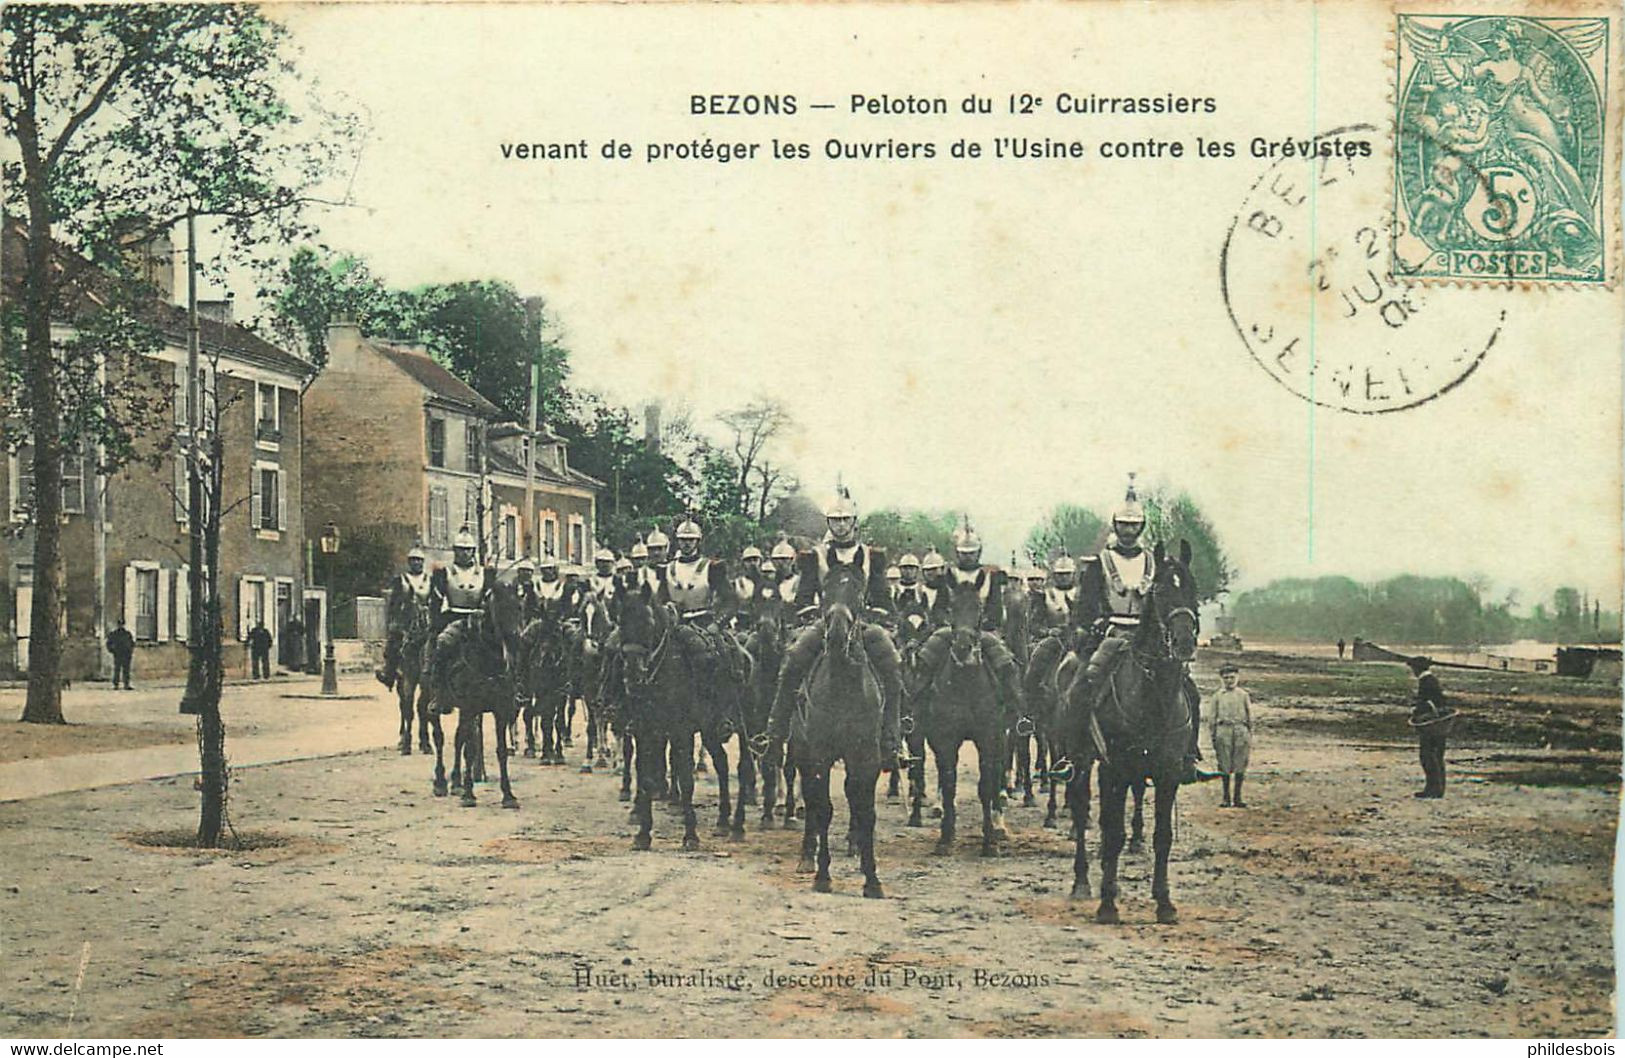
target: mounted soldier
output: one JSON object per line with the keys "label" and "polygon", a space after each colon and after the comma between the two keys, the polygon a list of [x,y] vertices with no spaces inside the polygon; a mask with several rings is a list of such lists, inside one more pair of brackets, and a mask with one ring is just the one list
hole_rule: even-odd
{"label": "mounted soldier", "polygon": [[954,533],[955,566],[944,573],[942,590],[937,591],[931,618],[935,629],[920,651],[913,685],[922,690],[929,687],[947,660],[952,634],[951,596],[976,584],[981,597],[980,640],[983,659],[993,677],[1004,705],[1014,716],[1026,715],[1014,656],[994,631],[1002,626],[1002,594],[1007,575],[1000,569],[981,565],[982,543],[966,516],[962,527]]}
{"label": "mounted soldier", "polygon": [[[825,512],[827,533],[817,549],[799,556],[795,604],[799,611],[817,611],[822,600],[822,584],[834,569],[855,570],[863,576],[866,587],[865,606],[883,613],[890,609],[890,598],[884,581],[885,553],[859,542],[856,507],[844,485]],[[860,622],[858,634],[882,693],[880,748],[883,761],[896,760],[900,746],[899,713],[903,688],[900,656],[889,635],[878,625],[854,613]],[[769,744],[781,745],[789,728],[790,716],[824,643],[825,623],[820,616],[801,631],[783,659],[766,734]]]}
{"label": "mounted soldier", "polygon": [[636,539],[628,552],[630,566],[632,570],[640,574],[648,566],[648,550],[642,539]]}
{"label": "mounted soldier", "polygon": [[745,547],[741,553],[741,573],[733,582],[734,592],[740,600],[752,598],[757,584],[762,577],[763,552],[757,547],[752,545]]}
{"label": "mounted soldier", "polygon": [[[472,532],[465,527],[457,533],[453,543],[452,565],[436,569],[431,578],[429,605],[431,637],[431,652],[425,670],[424,683],[431,688],[435,686],[433,674],[442,657],[459,645],[465,626],[464,619],[481,612],[487,595],[497,584],[495,568],[477,564],[477,543]],[[437,700],[434,705],[437,713],[448,714],[456,710],[455,702]]]}
{"label": "mounted soldier", "polygon": [[929,620],[935,593],[929,594],[921,579],[922,569],[920,559],[912,553],[904,553],[897,565],[899,577],[893,596],[893,607],[900,621],[912,616],[920,616]]}
{"label": "mounted soldier", "polygon": [[560,573],[560,565],[556,556],[549,554],[543,556],[539,566],[539,578],[535,583],[535,592],[538,602],[550,613],[563,617],[562,610],[566,596],[566,584]]}
{"label": "mounted soldier", "polygon": [[407,554],[407,569],[398,575],[391,584],[386,599],[386,642],[383,666],[374,675],[388,688],[393,689],[399,675],[402,644],[407,631],[420,614],[427,615],[432,580],[425,568],[425,553],[415,545]]}
{"label": "mounted soldier", "polygon": [[527,557],[519,560],[515,565],[514,587],[519,600],[521,620],[527,623],[541,615],[542,605],[535,580],[536,564]]}
{"label": "mounted soldier", "polygon": [[[1112,515],[1110,535],[1096,562],[1086,564],[1079,599],[1080,626],[1099,639],[1080,678],[1085,682],[1073,699],[1093,706],[1096,692],[1129,645],[1133,634],[1139,626],[1157,570],[1155,556],[1143,539],[1146,520],[1145,510],[1137,495],[1132,472],[1124,501]],[[1192,712],[1190,742],[1185,758],[1183,782],[1197,780],[1195,762],[1201,757],[1197,743],[1200,724],[1199,695],[1187,672],[1184,692]]]}
{"label": "mounted soldier", "polygon": [[[736,663],[740,648],[723,629],[738,605],[723,562],[710,560],[701,553],[703,534],[698,524],[689,517],[678,527],[676,534],[678,553],[659,574],[663,589],[656,597],[675,606],[680,620],[675,636],[678,647],[694,676],[699,696],[708,708],[730,704],[742,694],[744,674]],[[724,740],[732,733],[733,709],[722,709],[725,726],[718,734]],[[729,692],[727,703],[718,702],[723,691]]]}
{"label": "mounted soldier", "polygon": [[921,567],[923,583],[926,587],[931,606],[935,609],[937,596],[945,582],[946,567],[944,557],[932,546],[923,558]]}
{"label": "mounted soldier", "polygon": [[653,591],[658,591],[659,581],[655,571],[664,569],[668,565],[670,543],[669,539],[657,526],[650,532],[645,540],[646,554],[646,565],[640,572],[640,583],[648,583]]}
{"label": "mounted soldier", "polygon": [[[1024,681],[1024,688],[1029,700],[1033,701],[1052,679],[1059,664],[1067,653],[1082,650],[1081,634],[1086,628],[1081,609],[1082,603],[1076,561],[1063,549],[1050,572],[1048,585],[1036,577],[1028,581],[1033,601],[1032,607],[1034,638],[1038,640],[1032,651]],[[1097,559],[1086,559],[1086,566],[1091,566]],[[1039,586],[1035,591],[1032,587],[1035,581]]]}
{"label": "mounted soldier", "polygon": [[588,587],[592,595],[605,603],[613,596],[615,589],[615,569],[616,559],[614,553],[609,548],[599,547],[594,554],[594,570],[588,580]]}
{"label": "mounted soldier", "polygon": [[800,576],[798,566],[798,555],[795,547],[786,540],[780,540],[770,552],[775,574],[775,590],[786,606],[793,607],[798,596]]}

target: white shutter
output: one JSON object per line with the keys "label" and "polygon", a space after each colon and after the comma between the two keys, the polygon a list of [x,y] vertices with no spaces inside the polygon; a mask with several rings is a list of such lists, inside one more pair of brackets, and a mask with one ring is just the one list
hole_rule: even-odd
{"label": "white shutter", "polygon": [[287,530],[286,507],[286,482],[284,474],[279,469],[276,474],[277,510],[277,530]]}
{"label": "white shutter", "polygon": [[251,586],[248,577],[239,577],[238,601],[239,605],[238,640],[246,641],[251,622],[250,593]]}
{"label": "white shutter", "polygon": [[264,420],[264,412],[263,391],[261,387],[258,383],[251,383],[253,388],[254,396],[254,425],[257,432],[259,424]]}
{"label": "white shutter", "polygon": [[176,623],[174,630],[174,638],[179,642],[186,642],[189,637],[190,567],[183,565],[179,570],[174,571],[174,591]]}
{"label": "white shutter", "polygon": [[160,642],[168,640],[170,632],[169,604],[171,583],[169,571],[161,569],[157,571],[156,628],[156,640]]}
{"label": "white shutter", "polygon": [[15,622],[16,620],[15,636],[20,639],[27,639],[31,633],[32,589],[32,585],[19,585],[16,590]]}
{"label": "white shutter", "polygon": [[190,501],[186,458],[178,444],[174,457],[174,482],[175,498],[174,507],[176,520],[183,523],[187,521],[187,505]]}
{"label": "white shutter", "polygon": [[250,469],[251,479],[251,502],[249,512],[249,517],[251,533],[257,532],[262,523],[262,509],[263,497],[261,492],[259,467],[252,465]]}
{"label": "white shutter", "polygon": [[124,619],[126,627],[133,635],[136,627],[136,617],[138,610],[138,576],[136,568],[132,565],[127,565],[124,574]]}

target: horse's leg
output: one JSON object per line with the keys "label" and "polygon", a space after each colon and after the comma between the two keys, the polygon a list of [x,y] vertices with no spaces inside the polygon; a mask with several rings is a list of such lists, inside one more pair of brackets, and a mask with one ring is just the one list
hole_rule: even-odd
{"label": "horse's leg", "polygon": [[877,875],[874,842],[876,816],[875,795],[879,777],[878,766],[856,767],[848,763],[845,784],[846,796],[852,811],[862,870],[865,877],[863,895],[868,898],[881,898],[885,895]]}
{"label": "horse's leg", "polygon": [[[1074,876],[1071,898],[1075,900],[1087,899],[1091,895],[1088,874],[1087,838],[1088,834],[1086,827],[1074,827],[1073,838],[1075,843],[1073,868]],[[1076,769],[1067,784],[1069,798],[1073,789],[1087,786],[1089,773],[1088,768]],[[1053,811],[1055,788],[1062,784],[1057,780],[1052,780],[1051,793],[1051,810]]]}
{"label": "horse's leg", "polygon": [[412,750],[412,705],[410,687],[402,677],[397,676],[396,688],[400,718],[398,748],[401,755],[410,755]]}
{"label": "horse's leg", "polygon": [[482,749],[481,744],[483,733],[483,714],[475,711],[475,707],[471,705],[460,709],[458,715],[459,740],[463,748],[464,757],[462,777],[463,781],[461,803],[462,807],[474,807],[477,803],[473,789],[475,775]]}
{"label": "horse's leg", "polygon": [[950,737],[941,746],[933,745],[932,749],[937,767],[942,814],[939,840],[936,847],[937,853],[948,853],[954,842],[956,817],[955,802],[960,744],[957,739]]}
{"label": "horse's leg", "polygon": [[444,763],[444,748],[445,740],[442,722],[439,714],[435,713],[431,715],[430,728],[436,760],[433,779],[433,792],[435,796],[447,796],[448,787]]}
{"label": "horse's leg", "polygon": [[500,786],[502,793],[502,807],[508,809],[519,809],[519,802],[512,792],[509,779],[508,760],[510,752],[509,736],[512,732],[519,713],[515,710],[507,717],[496,716],[497,755],[499,767]]}
{"label": "horse's leg", "polygon": [[[803,874],[814,873],[816,869],[815,859],[817,850],[818,816],[816,812],[804,812],[802,849],[797,872]],[[786,827],[790,827],[793,814],[787,805],[786,814]],[[791,764],[787,761],[784,769],[787,776],[791,775]],[[805,776],[803,782],[803,793],[808,794]]]}
{"label": "horse's leg", "polygon": [[676,740],[677,751],[674,761],[673,788],[678,791],[684,825],[683,850],[694,851],[701,847],[696,828],[697,820],[693,803],[694,789],[694,757],[695,731],[686,731]]}
{"label": "horse's leg", "polygon": [[717,823],[714,832],[721,837],[729,833],[733,805],[730,790],[730,779],[727,752],[722,742],[716,738],[715,731],[702,733],[701,742],[709,751],[716,768],[719,798]]}
{"label": "horse's leg", "polygon": [[774,814],[777,804],[778,786],[783,770],[769,759],[764,759],[761,768],[761,808],[760,825],[764,828],[771,827],[774,823]]}
{"label": "horse's leg", "polygon": [[1032,739],[1030,735],[1017,734],[1016,752],[1017,766],[1017,785],[1023,792],[1023,807],[1032,807],[1037,804],[1033,792],[1032,769]]}
{"label": "horse's leg", "polygon": [[461,721],[461,717],[459,713],[453,721],[452,748],[453,763],[450,779],[450,785],[452,789],[461,789],[463,784],[464,752],[465,733]]}
{"label": "horse's leg", "polygon": [[1137,855],[1143,852],[1144,844],[1144,832],[1143,807],[1146,791],[1146,784],[1143,779],[1130,785],[1133,799],[1132,830],[1129,838],[1128,851],[1131,855]]}
{"label": "horse's leg", "polygon": [[1128,782],[1117,776],[1114,769],[1102,763],[1099,768],[1100,827],[1102,836],[1100,899],[1096,920],[1103,924],[1116,924],[1121,921],[1116,902],[1119,890],[1117,874],[1119,858],[1124,845],[1125,835],[1124,819]]}
{"label": "horse's leg", "polygon": [[679,799],[675,778],[676,768],[677,736],[671,736],[668,740],[666,761],[662,768],[661,777],[667,803],[676,803]]}
{"label": "horse's leg", "polygon": [[833,816],[833,806],[831,794],[831,773],[826,765],[811,783],[803,779],[803,795],[807,805],[807,813],[810,818],[816,817],[818,828],[818,847],[817,870],[814,883],[814,891],[826,893],[831,891],[829,831]]}
{"label": "horse's leg", "polygon": [[1048,829],[1055,829],[1058,824],[1058,790],[1064,785],[1053,773],[1055,769],[1055,755],[1048,739],[1043,737],[1039,742],[1041,759],[1040,770],[1045,777],[1047,788],[1047,807],[1042,826]]}
{"label": "horse's leg", "polygon": [[922,813],[926,798],[925,787],[925,744],[923,731],[917,724],[914,732],[908,736],[908,744],[911,760],[908,770],[910,809],[907,825],[911,827],[923,827]]}
{"label": "horse's leg", "polygon": [[[796,790],[797,768],[795,762],[787,755],[782,769],[785,783],[784,825],[785,829],[793,828],[796,815]],[[803,793],[805,795],[805,777],[802,781]],[[806,818],[805,811],[802,818]]]}
{"label": "horse's leg", "polygon": [[1177,910],[1170,897],[1168,874],[1168,866],[1173,840],[1173,815],[1179,784],[1177,773],[1172,769],[1165,769],[1158,777],[1155,796],[1155,826],[1153,838],[1154,853],[1153,894],[1157,906],[1156,919],[1159,924],[1175,924],[1178,920]]}
{"label": "horse's leg", "polygon": [[981,856],[993,856],[996,851],[995,844],[996,838],[995,815],[1000,799],[1004,793],[1005,768],[1004,764],[1005,754],[1000,751],[1000,739],[995,734],[977,743],[978,769],[978,793],[982,809],[982,833]]}
{"label": "horse's leg", "polygon": [[632,843],[634,850],[648,850],[652,843],[652,801],[655,781],[653,757],[665,751],[661,741],[653,732],[641,730],[628,753],[628,765],[630,769],[635,750],[637,778],[637,792],[632,813],[640,828]]}
{"label": "horse's leg", "polygon": [[594,769],[595,753],[598,749],[598,734],[596,724],[598,711],[590,699],[583,698],[586,719],[585,728],[586,744],[585,755],[579,770],[581,774],[591,774]]}
{"label": "horse's leg", "polygon": [[[577,707],[576,695],[572,692],[567,694],[565,711],[561,718],[562,722],[561,730],[562,746],[567,747],[573,747],[573,725]],[[565,760],[561,751],[558,763],[563,764]]]}
{"label": "horse's leg", "polygon": [[431,752],[430,719],[427,697],[419,681],[419,677],[415,676],[410,679],[417,717],[418,750],[421,755]]}
{"label": "horse's leg", "polygon": [[752,756],[748,748],[746,733],[742,729],[739,740],[737,774],[739,789],[730,826],[730,836],[736,840],[743,838],[745,832],[746,802],[746,779],[750,778],[754,789],[754,769],[752,765]]}
{"label": "horse's leg", "polygon": [[618,800],[624,802],[631,799],[631,784],[633,769],[634,740],[629,728],[622,733],[622,763],[621,774],[622,782]]}

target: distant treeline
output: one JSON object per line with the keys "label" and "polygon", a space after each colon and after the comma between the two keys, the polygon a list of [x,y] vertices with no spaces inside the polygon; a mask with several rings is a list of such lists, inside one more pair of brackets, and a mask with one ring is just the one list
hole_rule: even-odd
{"label": "distant treeline", "polygon": [[1360,583],[1349,578],[1330,576],[1312,579],[1285,579],[1239,594],[1230,608],[1237,633],[1243,637],[1333,641],[1358,637],[1380,642],[1474,645],[1504,643],[1522,639],[1575,642],[1620,640],[1620,616],[1572,588],[1558,588],[1550,604],[1536,604],[1528,615],[1513,613],[1519,602],[1514,592],[1500,602],[1484,600],[1484,586],[1452,577],[1400,576],[1373,583]]}

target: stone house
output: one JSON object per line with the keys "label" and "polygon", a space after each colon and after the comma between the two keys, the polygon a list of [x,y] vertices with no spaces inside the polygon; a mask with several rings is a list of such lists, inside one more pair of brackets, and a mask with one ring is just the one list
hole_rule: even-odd
{"label": "stone house", "polygon": [[[64,467],[64,614],[63,675],[72,680],[106,676],[111,667],[101,643],[121,617],[138,642],[133,667],[136,680],[183,675],[187,668],[189,570],[187,510],[176,497],[186,495],[186,470],[177,443],[186,434],[186,311],[173,303],[173,267],[157,267],[148,272],[156,290],[148,317],[164,338],[157,352],[123,368],[132,378],[108,378],[109,386],[147,385],[170,410],[159,437],[156,425],[136,443],[142,456],[111,476],[100,475],[93,450],[70,454]],[[219,584],[226,625],[226,672],[247,671],[247,633],[262,619],[273,634],[275,657],[287,664],[293,655],[284,630],[306,595],[301,461],[302,389],[313,372],[309,362],[270,343],[234,321],[230,299],[200,303],[201,389],[216,406],[224,460]],[[33,588],[33,530],[29,523],[32,457],[28,445],[0,460],[0,497],[5,501],[9,531],[0,535],[0,678],[15,678],[26,671]],[[8,245],[6,276],[17,277],[21,245]],[[62,320],[56,331],[64,340],[74,333],[72,318]],[[19,228],[4,229],[8,244],[23,238]]]}

